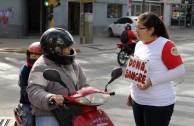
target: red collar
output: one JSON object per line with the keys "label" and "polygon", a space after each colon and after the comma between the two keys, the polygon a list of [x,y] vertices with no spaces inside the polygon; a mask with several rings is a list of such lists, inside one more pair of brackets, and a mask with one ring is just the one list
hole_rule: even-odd
{"label": "red collar", "polygon": [[143,42],[143,44],[149,44],[155,41],[157,38],[152,41],[147,42]]}

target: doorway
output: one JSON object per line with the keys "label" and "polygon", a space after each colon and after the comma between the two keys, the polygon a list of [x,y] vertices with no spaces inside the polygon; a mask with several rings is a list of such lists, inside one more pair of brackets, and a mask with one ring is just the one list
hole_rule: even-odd
{"label": "doorway", "polygon": [[47,9],[44,5],[44,0],[28,0],[27,2],[27,6],[26,23],[26,29],[28,29],[24,31],[26,31],[26,35],[39,35],[43,33],[46,29],[47,25],[46,14],[46,9]]}
{"label": "doorway", "polygon": [[172,4],[172,14],[171,21],[171,25],[178,26],[190,27],[194,26],[194,4]]}
{"label": "doorway", "polygon": [[[80,2],[68,2],[68,30],[71,34],[78,35],[79,35],[80,27]],[[93,9],[92,2],[88,2],[84,3],[84,13],[93,13]]]}
{"label": "doorway", "polygon": [[182,4],[181,7],[180,13],[180,17],[179,24],[182,26],[191,27],[192,25],[192,5],[190,4]]}
{"label": "doorway", "polygon": [[76,2],[69,2],[68,5],[68,30],[71,34],[78,35],[79,33],[80,16],[80,3]]}

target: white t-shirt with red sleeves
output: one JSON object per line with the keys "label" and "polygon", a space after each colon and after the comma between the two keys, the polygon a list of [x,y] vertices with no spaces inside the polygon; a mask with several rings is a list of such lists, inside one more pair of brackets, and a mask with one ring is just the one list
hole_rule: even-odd
{"label": "white t-shirt with red sleeves", "polygon": [[176,100],[175,97],[176,93],[174,89],[174,86],[173,81],[183,75],[185,71],[183,63],[180,54],[179,54],[177,49],[174,44],[174,43],[167,39],[162,37],[159,37],[154,41],[147,44],[140,41],[137,44],[135,50],[134,57],[139,58],[143,60],[148,60],[149,62],[148,78],[150,78],[152,83],[152,86],[145,90],[140,90],[137,86],[136,84],[132,84],[131,87],[131,96],[133,100],[139,104],[144,105],[161,106],[165,106],[173,104]]}

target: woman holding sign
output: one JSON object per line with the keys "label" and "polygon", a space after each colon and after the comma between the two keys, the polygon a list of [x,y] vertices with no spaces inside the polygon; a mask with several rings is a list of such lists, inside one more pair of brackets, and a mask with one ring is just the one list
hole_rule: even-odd
{"label": "woman holding sign", "polygon": [[[130,106],[132,105],[136,126],[168,126],[174,109],[174,105],[176,101],[175,98],[176,92],[175,94],[174,86],[172,81],[177,79],[185,74],[185,69],[180,55],[174,43],[170,39],[169,41],[169,36],[165,27],[163,23],[157,15],[151,12],[142,13],[138,18],[136,27],[137,37],[140,41],[137,44],[135,50],[134,57],[130,59],[126,70],[125,77],[130,79],[133,83],[131,86],[131,93],[128,98],[128,105]],[[139,73],[133,74],[136,72],[140,71],[142,67],[143,73]],[[145,64],[149,67],[145,67],[144,63]]]}

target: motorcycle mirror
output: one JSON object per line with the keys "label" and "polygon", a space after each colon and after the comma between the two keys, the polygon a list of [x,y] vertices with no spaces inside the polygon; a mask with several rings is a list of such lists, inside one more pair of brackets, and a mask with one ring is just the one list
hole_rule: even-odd
{"label": "motorcycle mirror", "polygon": [[120,67],[118,68],[113,69],[112,73],[111,74],[111,79],[105,87],[105,91],[107,91],[107,86],[116,79],[120,77],[122,74],[122,68]]}
{"label": "motorcycle mirror", "polygon": [[70,95],[70,91],[68,87],[66,85],[61,79],[61,77],[58,71],[54,69],[46,69],[43,73],[43,77],[47,80],[51,81],[58,82],[66,88],[68,89],[68,95]]}
{"label": "motorcycle mirror", "polygon": [[122,74],[122,68],[120,66],[119,68],[115,68],[112,72],[111,75],[111,79],[115,80],[115,79],[119,78]]}
{"label": "motorcycle mirror", "polygon": [[58,82],[60,83],[61,81],[61,77],[58,71],[53,69],[47,69],[43,72],[43,76],[46,80]]}

